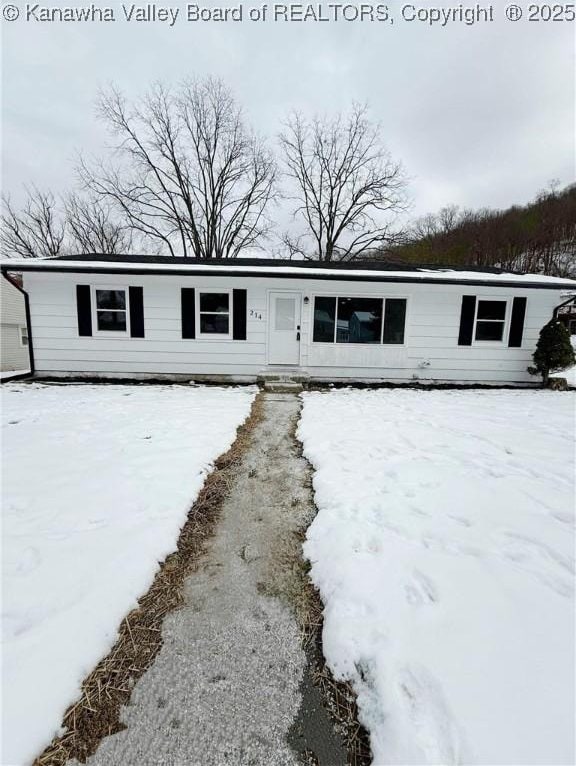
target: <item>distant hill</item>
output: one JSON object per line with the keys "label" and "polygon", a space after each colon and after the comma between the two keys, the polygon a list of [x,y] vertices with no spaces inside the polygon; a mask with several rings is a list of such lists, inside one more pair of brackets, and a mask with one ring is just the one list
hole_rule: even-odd
{"label": "distant hill", "polygon": [[530,204],[496,211],[487,209],[477,211],[461,210],[456,207],[448,207],[435,214],[429,215],[415,221],[398,245],[379,252],[377,256],[388,260],[450,265],[495,266],[515,270],[576,278],[576,184],[559,191],[553,190],[542,193]]}

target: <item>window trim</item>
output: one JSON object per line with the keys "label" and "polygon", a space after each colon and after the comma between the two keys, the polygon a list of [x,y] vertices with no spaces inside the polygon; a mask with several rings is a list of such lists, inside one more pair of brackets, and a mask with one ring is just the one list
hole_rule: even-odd
{"label": "window trim", "polygon": [[[311,297],[310,342],[317,346],[357,347],[392,348],[403,348],[407,346],[407,341],[409,321],[409,312],[410,296],[405,294],[399,295],[360,295],[337,293],[314,293]],[[338,301],[339,298],[362,299],[378,299],[382,301],[382,317],[380,339],[378,342],[368,343],[346,343],[337,341]],[[314,325],[315,303],[317,297],[324,298],[336,298],[336,309],[334,327],[334,339],[331,341],[314,341]],[[389,299],[406,300],[406,308],[404,328],[404,338],[403,343],[394,344],[383,342],[386,309],[385,302]]]}
{"label": "window trim", "polygon": [[[130,308],[129,287],[116,285],[91,285],[91,303],[92,325],[92,335],[113,338],[121,338],[130,337],[131,332],[130,319]],[[119,291],[123,291],[125,295],[125,309],[115,311],[125,311],[126,317],[126,330],[100,330],[98,327],[98,311],[105,311],[105,309],[98,309],[97,304],[97,291],[106,291],[104,290]]]}
{"label": "window trim", "polygon": [[[224,341],[233,340],[233,318],[234,316],[233,291],[232,287],[228,289],[216,287],[212,288],[196,287],[195,313],[196,325],[196,340],[213,341]],[[200,319],[202,314],[213,314],[215,313],[228,316],[228,333],[208,333],[202,332]],[[203,312],[200,308],[202,294],[228,294],[229,304],[227,315],[225,312]]]}
{"label": "window trim", "polygon": [[[476,301],[473,328],[472,341],[472,346],[488,347],[493,346],[498,347],[507,345],[510,327],[512,299],[508,298],[498,297],[492,295],[488,296],[484,295],[476,295]],[[478,320],[478,316],[479,306],[481,301],[498,302],[502,302],[506,304],[504,320],[486,320],[482,319]],[[478,321],[485,322],[502,323],[503,327],[502,340],[477,340],[476,335],[477,325]]]}
{"label": "window trim", "polygon": [[[21,348],[29,348],[29,338],[28,329],[27,325],[19,325],[18,327],[19,343]],[[25,331],[26,337],[26,343],[23,342],[23,331]]]}

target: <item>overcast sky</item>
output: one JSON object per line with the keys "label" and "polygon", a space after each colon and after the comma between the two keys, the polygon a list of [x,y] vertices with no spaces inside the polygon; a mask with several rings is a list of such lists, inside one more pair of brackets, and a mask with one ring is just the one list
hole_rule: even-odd
{"label": "overcast sky", "polygon": [[189,23],[184,20],[185,4],[178,4],[182,15],[172,28],[162,23],[124,22],[120,3],[113,4],[118,19],[112,23],[23,21],[24,5],[18,0],[20,19],[3,23],[2,69],[3,89],[3,187],[18,199],[24,182],[62,191],[74,184],[73,157],[78,150],[100,154],[106,142],[105,130],[93,117],[96,89],[113,81],[131,97],[143,92],[153,80],[173,82],[188,76],[219,75],[233,88],[252,125],[273,141],[288,109],[335,112],[346,109],[352,100],[370,103],[373,117],[382,123],[384,140],[394,157],[402,160],[412,180],[413,215],[435,210],[446,204],[499,207],[528,201],[553,178],[570,184],[575,178],[575,40],[573,23],[505,22],[501,5],[495,13],[498,22],[474,26],[459,24],[438,28],[399,19],[401,3],[391,2],[395,24],[362,22],[277,23],[233,22]]}

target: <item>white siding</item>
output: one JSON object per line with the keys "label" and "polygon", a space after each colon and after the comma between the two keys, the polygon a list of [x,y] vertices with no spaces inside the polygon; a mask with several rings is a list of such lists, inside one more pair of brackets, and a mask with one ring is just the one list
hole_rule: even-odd
{"label": "white siding", "polygon": [[[29,292],[36,367],[40,373],[147,374],[222,375],[253,380],[259,374],[279,369],[267,364],[268,293],[273,290],[297,291],[310,299],[302,308],[301,372],[323,380],[361,380],[534,383],[535,379],[526,373],[539,331],[550,318],[554,307],[561,302],[560,291],[509,287],[479,287],[460,285],[351,282],[288,278],[211,277],[156,275],[102,275],[26,272],[25,289]],[[404,346],[327,344],[312,342],[312,314],[315,295],[406,297],[408,301],[405,342]],[[77,327],[76,284],[86,284],[119,287],[137,285],[144,288],[145,338],[115,337],[79,337]],[[180,292],[181,287],[243,288],[247,290],[247,341],[201,339],[185,340],[181,339]],[[499,298],[523,296],[528,299],[522,348],[508,348],[506,344],[459,347],[458,341],[462,294]]]}
{"label": "white siding", "polygon": [[29,368],[29,355],[28,348],[20,344],[20,327],[26,327],[25,303],[23,294],[2,275],[0,281],[0,371],[23,370]]}

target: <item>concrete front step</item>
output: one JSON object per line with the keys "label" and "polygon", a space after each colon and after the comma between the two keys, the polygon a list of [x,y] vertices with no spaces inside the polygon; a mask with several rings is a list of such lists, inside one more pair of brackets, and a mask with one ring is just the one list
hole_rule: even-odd
{"label": "concrete front step", "polygon": [[264,390],[279,393],[298,393],[302,391],[302,384],[296,381],[275,379],[271,379],[263,381]]}
{"label": "concrete front step", "polygon": [[305,383],[309,381],[310,377],[309,375],[296,368],[297,369],[264,370],[257,377],[258,382],[266,384],[268,382],[297,383]]}

